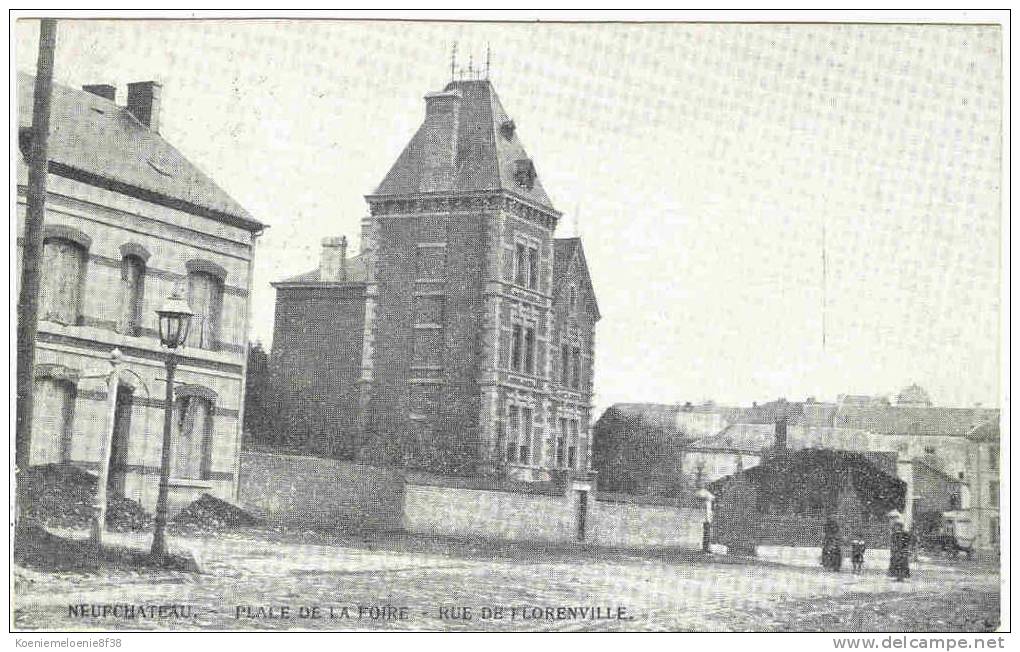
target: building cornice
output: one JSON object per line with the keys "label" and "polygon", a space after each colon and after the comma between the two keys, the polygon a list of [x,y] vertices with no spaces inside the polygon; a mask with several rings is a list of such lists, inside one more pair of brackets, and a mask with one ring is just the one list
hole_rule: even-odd
{"label": "building cornice", "polygon": [[422,193],[413,196],[403,195],[365,195],[372,217],[380,217],[424,213],[443,213],[486,210],[505,210],[516,216],[538,222],[550,229],[554,228],[562,214],[556,210],[540,206],[504,191],[490,191],[473,193],[450,193],[446,192]]}

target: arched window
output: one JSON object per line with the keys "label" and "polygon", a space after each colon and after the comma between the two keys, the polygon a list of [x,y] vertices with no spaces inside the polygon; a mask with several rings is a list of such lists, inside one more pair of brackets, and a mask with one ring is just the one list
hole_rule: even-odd
{"label": "arched window", "polygon": [[137,255],[129,254],[122,259],[121,272],[121,299],[122,303],[119,321],[119,331],[123,334],[131,336],[137,335],[141,327],[144,297],[146,262]]}
{"label": "arched window", "polygon": [[42,281],[40,291],[40,316],[42,320],[68,325],[78,325],[81,320],[81,299],[84,288],[87,253],[87,248],[80,243],[63,237],[50,237],[44,240],[42,267]]}
{"label": "arched window", "polygon": [[178,389],[175,404],[175,423],[173,445],[171,452],[171,467],[173,477],[180,479],[190,479],[195,480],[207,478],[209,472],[215,396],[211,391],[195,387],[183,386]]}
{"label": "arched window", "polygon": [[225,271],[217,265],[203,261],[190,261],[187,266],[188,270],[188,303],[194,313],[191,323],[187,344],[194,347],[211,350],[218,348],[220,331]]}
{"label": "arched window", "polygon": [[33,409],[33,431],[30,464],[37,465],[70,461],[72,432],[77,391],[75,372],[57,366],[43,365],[41,372],[37,372],[35,381]]}

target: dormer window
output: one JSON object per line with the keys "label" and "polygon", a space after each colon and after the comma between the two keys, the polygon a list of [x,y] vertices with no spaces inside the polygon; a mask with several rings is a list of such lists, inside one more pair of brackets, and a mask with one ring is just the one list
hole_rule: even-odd
{"label": "dormer window", "polygon": [[521,159],[516,161],[515,174],[514,178],[517,184],[521,187],[530,190],[534,187],[536,173],[534,163],[529,159]]}
{"label": "dormer window", "polygon": [[500,134],[505,140],[510,141],[513,139],[515,132],[515,124],[513,120],[507,119],[501,123],[500,128]]}

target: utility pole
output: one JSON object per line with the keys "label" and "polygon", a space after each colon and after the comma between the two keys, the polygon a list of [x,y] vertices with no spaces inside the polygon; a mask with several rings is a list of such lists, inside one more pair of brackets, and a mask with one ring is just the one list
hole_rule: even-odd
{"label": "utility pole", "polygon": [[26,223],[22,256],[22,272],[18,308],[17,349],[17,386],[15,462],[17,470],[26,469],[29,463],[33,407],[35,354],[38,320],[41,262],[48,165],[48,141],[51,105],[53,69],[56,40],[56,19],[41,19],[39,49],[34,91]]}

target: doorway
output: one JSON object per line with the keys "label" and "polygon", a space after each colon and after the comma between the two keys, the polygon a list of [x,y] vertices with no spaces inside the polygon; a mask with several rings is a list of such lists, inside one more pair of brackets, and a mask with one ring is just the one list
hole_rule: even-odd
{"label": "doorway", "polygon": [[578,497],[577,541],[584,541],[586,536],[586,526],[588,506],[588,491],[577,491]]}
{"label": "doorway", "polygon": [[109,461],[109,471],[107,479],[107,496],[124,497],[128,452],[128,439],[130,434],[133,403],[133,388],[121,384],[118,389],[114,417],[114,422]]}

